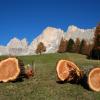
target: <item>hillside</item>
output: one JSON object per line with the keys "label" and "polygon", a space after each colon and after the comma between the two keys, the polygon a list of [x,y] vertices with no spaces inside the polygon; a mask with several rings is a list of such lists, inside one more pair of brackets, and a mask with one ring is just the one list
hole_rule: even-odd
{"label": "hillside", "polygon": [[[80,85],[72,84],[68,83],[62,84],[57,83],[56,72],[56,64],[58,60],[62,58],[64,59],[68,59],[75,62],[81,69],[85,69],[90,68],[94,66],[100,66],[100,61],[94,60],[88,60],[87,61],[86,56],[78,54],[68,53],[60,54],[56,53],[54,54],[36,55],[32,56],[28,56],[18,57],[21,58],[24,62],[26,64],[31,63],[34,59],[35,65],[35,76],[30,79],[29,80],[25,79],[24,80],[20,82],[10,83],[1,83],[0,86],[0,100],[99,100],[100,98],[100,93],[91,91],[87,89]],[[0,57],[1,60],[3,58],[1,57]]]}

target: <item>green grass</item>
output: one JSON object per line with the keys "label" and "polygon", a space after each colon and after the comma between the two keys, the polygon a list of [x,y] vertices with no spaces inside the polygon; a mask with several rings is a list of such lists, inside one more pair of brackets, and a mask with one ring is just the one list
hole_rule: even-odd
{"label": "green grass", "polygon": [[[73,61],[82,69],[83,69],[95,66],[100,66],[100,61],[94,60],[90,60],[86,59],[86,56],[78,54],[70,53],[65,53],[61,54],[55,53],[57,54],[52,54],[38,55],[30,56],[18,57],[21,58],[24,62],[26,64],[31,63],[34,59],[35,65],[35,73],[34,77],[33,77],[29,79],[25,79],[21,82],[17,82],[13,83],[12,82],[8,83],[0,83],[0,100],[100,100],[100,92],[94,92],[86,89],[82,86],[80,85],[67,83],[63,84],[59,84],[55,81],[57,81],[56,72],[56,64],[58,60],[63,59],[67,59]],[[5,57],[0,57],[0,59],[4,58]]]}

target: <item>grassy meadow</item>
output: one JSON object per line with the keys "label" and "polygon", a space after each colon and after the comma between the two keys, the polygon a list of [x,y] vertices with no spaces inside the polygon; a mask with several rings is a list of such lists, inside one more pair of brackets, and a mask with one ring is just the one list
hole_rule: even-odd
{"label": "grassy meadow", "polygon": [[[23,81],[22,82],[18,82],[12,83],[13,82],[7,83],[0,83],[0,100],[100,100],[100,92],[94,92],[90,90],[86,89],[81,85],[67,83],[61,84],[57,83],[56,68],[56,64],[58,60],[63,59],[67,59],[75,62],[81,69],[85,69],[90,68],[94,66],[100,66],[100,61],[96,60],[90,60],[86,59],[86,57],[87,56],[73,53],[66,53],[58,54],[60,53],[57,53],[53,54],[46,54],[40,55],[28,56],[18,57],[24,61],[24,64],[31,64],[33,60],[35,64],[35,73],[34,77],[33,77],[29,79],[23,79]],[[5,57],[0,57],[0,59],[4,58]]]}

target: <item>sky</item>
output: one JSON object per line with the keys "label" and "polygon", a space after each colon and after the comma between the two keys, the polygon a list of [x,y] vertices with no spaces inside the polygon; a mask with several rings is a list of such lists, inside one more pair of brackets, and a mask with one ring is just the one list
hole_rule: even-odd
{"label": "sky", "polygon": [[40,34],[41,34],[44,29],[49,26],[63,29],[66,32],[69,25],[74,25],[80,28],[92,28],[96,26],[100,21],[100,0],[0,0],[0,45],[5,45],[9,42],[11,38],[16,37],[20,39],[27,38],[27,39],[29,42],[29,43]]}

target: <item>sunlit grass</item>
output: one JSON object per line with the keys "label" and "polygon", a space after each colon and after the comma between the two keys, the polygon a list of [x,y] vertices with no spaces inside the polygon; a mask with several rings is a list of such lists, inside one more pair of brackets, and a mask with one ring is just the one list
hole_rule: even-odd
{"label": "sunlit grass", "polygon": [[[98,66],[100,66],[100,61],[94,60],[88,60],[85,55],[76,54],[72,53],[66,53],[60,54],[56,53],[54,54],[50,54],[38,55],[30,56],[18,57],[23,60],[25,64],[31,64],[33,60],[35,64],[35,76],[29,79],[25,79],[21,82],[9,83],[0,83],[0,100],[99,100],[100,98],[100,92],[94,92],[86,89],[85,90],[83,86],[74,84],[67,83],[63,84],[59,84],[55,81],[57,81],[56,74],[56,64],[58,60],[63,59],[67,59],[73,61],[82,69],[89,67]],[[1,60],[4,57],[0,57]]]}

